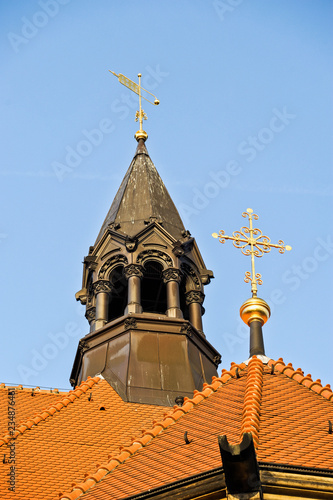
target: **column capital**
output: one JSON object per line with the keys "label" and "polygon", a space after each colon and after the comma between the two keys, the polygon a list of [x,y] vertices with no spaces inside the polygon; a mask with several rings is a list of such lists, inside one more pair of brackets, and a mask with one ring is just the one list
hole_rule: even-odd
{"label": "column capital", "polygon": [[91,307],[86,310],[85,316],[89,323],[91,323],[91,321],[95,320],[96,314],[96,307]]}
{"label": "column capital", "polygon": [[186,301],[186,305],[190,305],[192,303],[197,303],[202,305],[204,301],[205,295],[205,294],[200,291],[195,290],[191,290],[185,294]]}
{"label": "column capital", "polygon": [[143,266],[142,266],[138,264],[130,264],[124,267],[124,274],[126,278],[127,279],[128,279],[133,276],[139,277],[141,279],[143,276]]}
{"label": "column capital", "polygon": [[99,280],[97,281],[96,281],[92,284],[94,293],[96,295],[101,292],[108,293],[111,291],[112,287],[110,281],[106,280]]}
{"label": "column capital", "polygon": [[163,282],[166,283],[170,281],[174,281],[178,283],[179,284],[181,280],[182,276],[182,272],[179,269],[175,268],[169,268],[165,270],[164,270],[162,274],[163,278]]}

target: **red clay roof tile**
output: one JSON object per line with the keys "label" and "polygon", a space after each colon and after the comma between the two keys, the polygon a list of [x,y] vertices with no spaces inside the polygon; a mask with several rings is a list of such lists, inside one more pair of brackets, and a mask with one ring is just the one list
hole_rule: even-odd
{"label": "red clay roof tile", "polygon": [[[291,364],[285,365],[282,359],[275,361],[271,360],[265,367],[260,359],[251,358],[248,367],[233,365],[229,373],[224,371],[219,379],[215,379],[209,387],[205,385],[201,393],[196,392],[192,399],[187,399],[182,408],[175,407],[161,422],[156,422],[150,430],[144,431],[144,438],[137,440],[142,446],[141,450],[128,447],[128,451],[133,453],[128,457],[122,455],[123,463],[119,465],[119,456],[110,460],[103,479],[83,495],[84,500],[104,499],[107,494],[109,499],[119,500],[136,493],[164,485],[196,473],[206,471],[222,465],[217,444],[217,435],[226,433],[231,444],[239,442],[241,429],[250,429],[256,441],[258,460],[298,466],[306,465],[313,467],[333,469],[333,454],[332,439],[327,430],[327,417],[333,413],[331,403],[333,395],[329,387],[322,388],[320,381],[313,382],[310,376],[304,377],[300,369],[294,370]],[[75,487],[71,493],[64,495],[62,499],[72,500],[78,496]],[[185,429],[192,441],[186,446],[183,436]],[[300,431],[302,435],[302,450],[299,449]],[[146,477],[143,482],[138,477]],[[178,418],[175,424],[175,414]]]}
{"label": "red clay roof tile", "polygon": [[[142,436],[140,430],[143,426],[149,427],[153,418],[161,419],[166,407],[128,403],[123,401],[104,379],[96,378],[87,380],[70,393],[57,394],[50,398],[47,393],[38,396],[39,405],[36,404],[37,397],[31,397],[31,391],[14,389],[16,401],[15,405],[17,417],[25,419],[15,428],[14,437],[7,433],[8,417],[3,419],[3,434],[0,438],[0,446],[2,453],[9,457],[9,444],[15,442],[16,462],[18,473],[16,478],[17,486],[14,494],[8,490],[7,476],[10,464],[6,463],[0,470],[0,499],[23,500],[52,500],[59,497],[58,493],[76,488],[75,496],[80,495],[98,481],[100,473],[91,474],[87,472],[96,470],[96,463],[107,463],[107,455],[115,455],[120,444],[127,444],[133,438]],[[0,388],[0,395],[3,399],[4,406],[7,412],[8,391]],[[106,406],[106,411],[98,410],[101,405]],[[30,404],[30,415],[39,410],[33,417],[28,416]],[[85,488],[77,489],[83,483]],[[22,400],[22,393],[26,394]],[[24,408],[20,407],[24,402]]]}
{"label": "red clay roof tile", "polygon": [[[230,443],[237,444],[243,431],[252,430],[259,461],[333,469],[332,435],[328,434],[328,419],[332,419],[333,394],[329,385],[323,387],[319,380],[313,381],[310,375],[305,376],[300,369],[294,370],[291,364],[285,365],[282,359],[263,365],[262,361],[254,357],[249,362],[248,366],[232,364],[229,371],[223,370],[220,378],[214,377],[211,384],[204,384],[202,392],[195,391],[192,399],[186,398],[182,407],[175,406],[168,412],[165,407],[125,403],[105,381],[97,378],[87,380],[74,390],[63,394],[41,394],[31,397],[31,391],[15,388],[18,418],[13,438],[7,431],[7,415],[0,412],[0,445],[5,453],[9,454],[9,444],[14,441],[20,471],[15,496],[0,486],[0,499],[30,500],[79,499],[90,500],[119,499],[150,489],[221,466],[221,461],[217,441],[217,434],[226,434]],[[0,484],[6,485],[6,463],[0,472]],[[6,403],[8,391],[0,386],[0,398]],[[299,447],[300,432],[302,437],[302,451]],[[187,444],[184,436],[187,431]]]}

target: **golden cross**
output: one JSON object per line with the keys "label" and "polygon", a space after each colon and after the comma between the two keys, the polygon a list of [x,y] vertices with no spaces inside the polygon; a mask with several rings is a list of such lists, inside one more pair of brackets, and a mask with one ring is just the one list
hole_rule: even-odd
{"label": "golden cross", "polygon": [[[141,87],[141,75],[139,72],[138,76],[139,80],[139,84],[134,82],[125,76],[121,74],[117,74],[113,71],[109,70],[113,75],[117,77],[119,82],[131,90],[139,96],[139,109],[136,113],[135,117],[135,121],[139,121],[139,127],[140,125],[139,131],[136,132],[135,137],[138,141],[141,138],[145,140],[147,139],[148,135],[143,129],[142,126],[143,120],[147,120],[147,116],[142,107],[142,98],[154,105],[158,105],[159,101],[154,94]],[[143,95],[142,94],[142,90],[155,98],[154,103]]]}
{"label": "golden cross", "polygon": [[225,239],[233,240],[233,244],[236,248],[240,248],[242,253],[245,255],[251,255],[251,272],[246,271],[244,281],[248,284],[251,280],[251,290],[253,298],[257,296],[257,284],[262,285],[262,278],[261,274],[255,272],[255,264],[254,257],[262,257],[264,253],[269,253],[272,248],[279,248],[279,253],[283,254],[287,249],[287,251],[291,250],[291,246],[287,245],[280,239],[277,244],[272,244],[270,238],[262,234],[261,230],[257,228],[253,228],[253,220],[259,220],[258,214],[254,214],[252,209],[248,207],[247,211],[242,213],[243,218],[249,217],[249,227],[242,227],[240,231],[234,231],[232,236],[227,236],[223,230],[220,230],[219,234],[215,233],[211,234],[215,238],[219,238],[220,243],[225,243]]}

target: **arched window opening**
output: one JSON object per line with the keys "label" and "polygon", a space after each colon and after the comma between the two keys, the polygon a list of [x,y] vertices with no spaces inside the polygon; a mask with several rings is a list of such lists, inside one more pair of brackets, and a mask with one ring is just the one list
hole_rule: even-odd
{"label": "arched window opening", "polygon": [[166,314],[167,304],[166,286],[163,282],[162,274],[163,268],[159,263],[152,261],[148,261],[144,267],[145,269],[142,281],[141,296],[141,301],[143,312],[148,312],[162,314]]}
{"label": "arched window opening", "polygon": [[123,266],[118,266],[110,273],[110,281],[112,285],[112,290],[110,294],[109,300],[108,313],[108,320],[109,322],[123,315],[127,305],[128,289],[128,282],[123,273]]}
{"label": "arched window opening", "polygon": [[186,303],[186,279],[187,281],[186,275],[184,275],[181,281],[179,290],[180,298],[180,308],[183,314],[183,318],[186,320],[189,320],[189,308],[187,304]]}

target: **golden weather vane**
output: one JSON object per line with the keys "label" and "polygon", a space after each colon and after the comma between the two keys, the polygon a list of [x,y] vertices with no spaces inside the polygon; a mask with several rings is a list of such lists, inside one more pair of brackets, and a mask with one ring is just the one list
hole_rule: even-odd
{"label": "golden weather vane", "polygon": [[[138,74],[139,82],[138,84],[134,82],[125,76],[121,74],[117,74],[113,71],[109,70],[113,75],[117,77],[119,82],[131,90],[139,96],[139,111],[137,111],[135,117],[135,121],[139,121],[139,131],[136,132],[135,137],[137,140],[142,139],[145,141],[148,137],[148,134],[143,130],[142,126],[143,120],[147,120],[147,116],[142,107],[142,99],[144,99],[152,104],[157,105],[160,103],[156,96],[147,90],[141,87],[141,73]],[[142,96],[142,91],[145,92],[154,98],[154,103],[143,95]]]}
{"label": "golden weather vane", "polygon": [[280,239],[277,244],[272,244],[270,238],[262,234],[261,230],[257,228],[253,228],[253,220],[259,220],[258,214],[254,214],[252,209],[248,207],[247,211],[242,213],[243,218],[249,217],[249,227],[243,226],[240,231],[234,231],[232,236],[227,236],[223,230],[220,230],[219,234],[215,233],[211,234],[215,238],[219,238],[220,243],[224,243],[227,239],[232,240],[235,247],[241,249],[241,252],[245,255],[251,255],[251,272],[246,271],[244,281],[248,284],[251,280],[251,287],[252,297],[257,297],[257,284],[262,285],[262,278],[261,274],[255,272],[255,264],[254,257],[262,257],[264,253],[269,253],[272,248],[279,248],[279,253],[283,254],[287,249],[287,251],[291,250],[291,246],[287,245]]}

